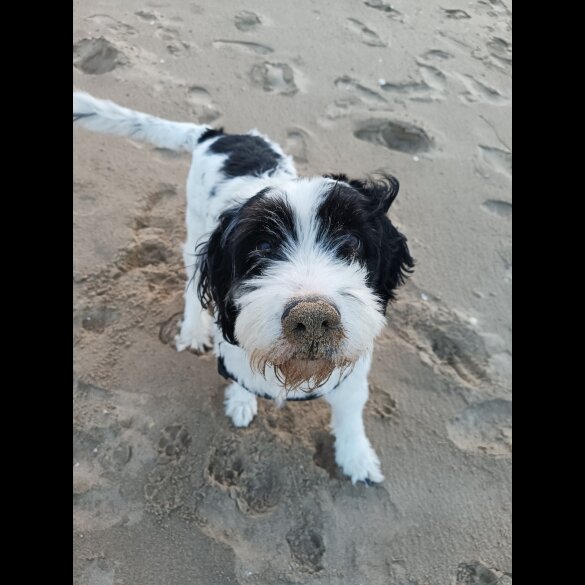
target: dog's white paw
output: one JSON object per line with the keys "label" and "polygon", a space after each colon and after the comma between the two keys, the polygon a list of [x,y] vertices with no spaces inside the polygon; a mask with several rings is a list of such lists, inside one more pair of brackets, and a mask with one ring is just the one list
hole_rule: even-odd
{"label": "dog's white paw", "polygon": [[184,320],[181,326],[180,333],[175,336],[175,346],[178,352],[188,349],[197,353],[204,353],[213,347],[212,337],[213,321],[210,315],[203,311],[198,318],[195,324],[188,322]]}
{"label": "dog's white paw", "polygon": [[239,385],[234,382],[226,388],[224,402],[226,415],[231,418],[235,427],[247,427],[251,422],[257,413],[257,398]]}
{"label": "dog's white paw", "polygon": [[350,477],[353,484],[360,481],[367,483],[379,483],[384,480],[379,459],[366,437],[351,441],[352,440],[336,441],[336,462],[343,470],[346,475]]}

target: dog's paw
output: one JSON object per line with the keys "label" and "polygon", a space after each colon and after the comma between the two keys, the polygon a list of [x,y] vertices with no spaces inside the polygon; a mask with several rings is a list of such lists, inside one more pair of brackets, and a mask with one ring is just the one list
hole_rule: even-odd
{"label": "dog's paw", "polygon": [[247,427],[251,422],[257,413],[257,400],[255,396],[247,391],[235,382],[226,388],[224,402],[226,415],[231,418],[235,427]]}
{"label": "dog's paw", "polygon": [[188,323],[184,320],[181,326],[180,332],[175,337],[175,346],[178,352],[188,349],[198,354],[204,353],[213,347],[212,337],[213,321],[209,314],[205,313],[201,313],[199,320],[195,325]]}
{"label": "dog's paw", "polygon": [[212,341],[210,336],[206,336],[192,335],[185,339],[181,334],[175,335],[175,346],[177,351],[181,352],[187,349],[197,354],[203,354],[210,350],[213,346]]}
{"label": "dog's paw", "polygon": [[343,470],[346,475],[350,477],[353,484],[360,481],[369,484],[382,482],[384,480],[379,459],[366,437],[352,441],[336,442],[336,462]]}

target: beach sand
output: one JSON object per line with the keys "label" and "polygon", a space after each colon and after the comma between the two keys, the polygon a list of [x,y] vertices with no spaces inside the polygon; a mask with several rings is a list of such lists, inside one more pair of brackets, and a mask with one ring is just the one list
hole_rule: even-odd
{"label": "beach sand", "polygon": [[211,354],[177,353],[170,344],[182,306],[185,184],[190,158],[120,138],[74,129],[74,583],[81,585],[293,584],[362,585],[509,585],[511,581],[511,9],[510,0],[337,0],[281,2],[274,0],[172,2],[168,0],[74,0],[74,87],[129,107],[174,120],[211,123],[236,133],[258,128],[293,154],[301,174],[341,172],[356,178],[381,170],[397,175],[402,188],[390,216],[408,237],[417,270],[388,311],[388,325],[376,344],[365,423],[368,434],[381,459],[386,481],[378,486],[352,485],[334,465],[327,404],[321,401],[288,405],[279,410],[262,400],[259,415],[248,429],[234,429],[223,413],[223,381]]}

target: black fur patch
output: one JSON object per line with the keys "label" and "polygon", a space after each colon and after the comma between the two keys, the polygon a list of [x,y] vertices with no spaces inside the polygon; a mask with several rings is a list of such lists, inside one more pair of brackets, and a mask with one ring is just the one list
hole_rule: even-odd
{"label": "black fur patch", "polygon": [[200,137],[198,140],[198,143],[201,143],[207,140],[209,140],[218,136],[223,136],[224,134],[223,128],[216,129],[212,128],[208,128]]}
{"label": "black fur patch", "polygon": [[[395,177],[387,176],[381,181],[361,181],[349,180],[343,175],[328,176],[340,182],[335,184],[319,208],[318,213],[321,220],[320,241],[329,243],[339,256],[350,260],[356,260],[364,265],[368,271],[370,285],[383,302],[384,309],[389,301],[395,298],[395,289],[404,282],[405,277],[413,271],[414,263],[408,248],[406,237],[398,231],[386,215],[391,204],[397,196],[399,185]],[[355,245],[356,237],[360,244]]]}
{"label": "black fur patch", "polygon": [[222,170],[228,177],[251,176],[258,176],[276,169],[282,158],[264,139],[258,136],[246,135],[225,135],[210,146],[209,150],[214,153],[228,155],[229,157],[225,162]]}
{"label": "black fur patch", "polygon": [[[268,263],[283,258],[283,243],[296,240],[293,211],[284,199],[265,196],[269,189],[264,189],[239,207],[228,210],[220,216],[218,226],[202,249],[199,255],[199,263],[200,279],[198,287],[198,295],[205,309],[213,301],[218,315],[218,322],[224,337],[229,343],[237,344],[234,335],[235,322],[238,312],[233,300],[233,294],[242,281],[259,275]],[[258,242],[269,242],[272,248],[268,251],[258,250]]]}

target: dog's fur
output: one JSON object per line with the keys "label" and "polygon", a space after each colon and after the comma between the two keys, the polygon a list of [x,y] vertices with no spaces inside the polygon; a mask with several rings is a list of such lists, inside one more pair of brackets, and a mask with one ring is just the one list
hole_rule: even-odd
{"label": "dog's fur", "polygon": [[[273,398],[278,402],[322,395],[332,406],[332,429],[336,439],[336,461],[353,481],[382,482],[379,460],[365,435],[362,412],[368,396],[367,380],[374,340],[384,326],[386,307],[413,264],[405,239],[386,215],[398,192],[398,181],[389,175],[377,181],[358,181],[336,174],[301,179],[297,174],[292,161],[279,146],[254,130],[244,135],[231,135],[204,125],[171,122],[136,112],[74,91],[73,108],[74,122],[91,130],[144,140],[163,148],[192,152],[192,163],[187,182],[187,240],[183,249],[187,277],[184,317],[175,343],[178,350],[204,351],[214,342],[215,353],[233,381],[226,389],[226,412],[236,427],[248,426],[258,411],[255,393]],[[340,320],[321,343],[300,344],[284,332],[284,319],[292,304],[314,298]],[[213,319],[207,309],[213,308]]]}

